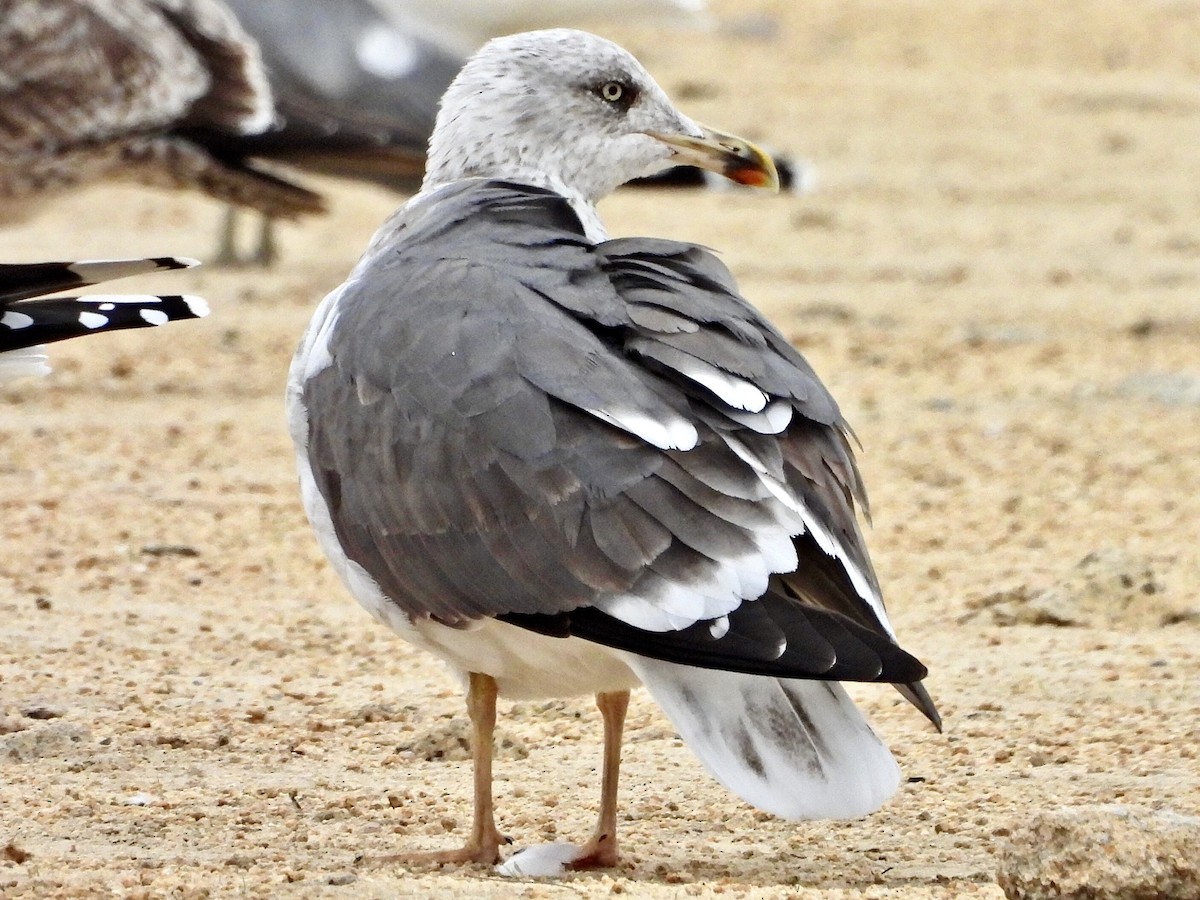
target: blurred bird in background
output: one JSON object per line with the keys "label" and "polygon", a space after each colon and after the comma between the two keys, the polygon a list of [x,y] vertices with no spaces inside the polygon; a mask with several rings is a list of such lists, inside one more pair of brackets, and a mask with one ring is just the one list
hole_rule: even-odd
{"label": "blurred bird in background", "polygon": [[0,221],[19,221],[53,196],[103,178],[128,179],[155,186],[198,189],[215,198],[287,219],[324,209],[320,196],[254,165],[248,156],[211,152],[207,145],[223,136],[241,136],[265,131],[276,121],[273,104],[256,45],[219,0],[0,0]]}
{"label": "blurred bird in background", "polygon": [[[33,205],[92,181],[113,177],[161,187],[197,189],[228,204],[213,260],[219,264],[270,264],[279,256],[273,223],[326,211],[324,198],[296,181],[295,169],[376,184],[403,195],[418,188],[439,99],[470,53],[491,36],[532,27],[582,23],[612,16],[695,27],[708,23],[704,0],[576,0],[475,2],[471,0],[127,0],[0,0],[0,225],[27,217]],[[263,216],[256,244],[247,255],[238,251],[236,209],[253,209]],[[708,183],[698,169],[679,167],[647,182],[659,186],[702,186]],[[798,183],[795,164],[775,159],[785,191]]]}
{"label": "blurred bird in background", "polygon": [[[502,0],[498,2],[407,0],[225,0],[249,35],[257,40],[275,99],[278,118],[275,127],[258,134],[221,136],[221,150],[231,155],[271,159],[321,174],[375,183],[403,195],[418,190],[440,97],[471,53],[493,36],[536,27],[584,23],[616,15],[666,24],[700,26],[707,22],[704,0],[623,0],[603,4],[590,0]],[[695,167],[679,167],[643,183],[652,186],[703,187],[711,182]],[[267,264],[276,256],[269,215],[250,260]],[[234,212],[230,210],[218,260],[236,262]],[[784,190],[795,184],[795,164],[776,158]]]}

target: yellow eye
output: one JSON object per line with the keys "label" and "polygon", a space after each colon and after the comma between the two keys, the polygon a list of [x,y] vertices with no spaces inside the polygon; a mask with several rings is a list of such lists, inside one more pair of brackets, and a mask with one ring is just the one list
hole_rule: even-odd
{"label": "yellow eye", "polygon": [[625,87],[620,82],[614,81],[609,81],[601,85],[599,89],[599,94],[604,101],[614,103],[619,102],[625,94]]}

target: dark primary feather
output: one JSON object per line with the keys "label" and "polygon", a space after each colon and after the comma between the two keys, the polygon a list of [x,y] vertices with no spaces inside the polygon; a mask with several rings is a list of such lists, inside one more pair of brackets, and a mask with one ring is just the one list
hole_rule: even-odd
{"label": "dark primary feather", "polygon": [[31,347],[104,331],[151,327],[170,321],[198,318],[207,315],[207,306],[198,298],[179,295],[138,295],[121,300],[111,297],[42,297],[62,290],[75,289],[142,273],[192,267],[196,261],[172,257],[10,264],[0,264],[0,353]]}
{"label": "dark primary feather", "polygon": [[85,287],[116,279],[154,271],[189,268],[196,264],[194,260],[171,257],[152,258],[0,264],[0,303]]}
{"label": "dark primary feather", "polygon": [[644,656],[692,666],[779,677],[847,681],[878,681],[904,684],[921,680],[928,672],[919,661],[884,636],[834,613],[802,604],[773,589],[753,602],[744,603],[729,616],[729,630],[718,638],[707,620],[677,631],[651,632],[635,628],[590,606],[554,615],[503,614],[501,620],[556,637],[575,636]]}
{"label": "dark primary feather", "polygon": [[[571,634],[667,661],[779,676],[911,682],[925,676],[922,665],[895,645],[840,567],[807,533],[795,538],[799,574],[774,577],[765,596],[743,603],[728,616],[728,633],[708,619],[673,632],[646,632],[593,608],[608,595],[651,595],[671,581],[702,596],[713,590],[715,570],[751,547],[753,530],[763,525],[763,487],[752,469],[728,448],[720,435],[735,435],[808,502],[874,584],[853,509],[863,492],[837,405],[798,352],[737,293],[727,270],[707,250],[675,242],[637,238],[590,244],[564,198],[538,188],[474,180],[455,185],[400,215],[343,288],[329,342],[332,363],[305,382],[302,399],[309,412],[308,458],[343,549],[407,615],[455,625],[491,615],[548,634]],[[795,411],[783,435],[757,434],[716,396],[678,373],[657,351],[666,346],[740,374]],[[640,409],[656,421],[684,419],[696,425],[701,443],[693,450],[664,450],[594,417],[586,409]]]}
{"label": "dark primary feather", "polygon": [[[9,305],[0,305],[0,312],[13,311],[29,317],[33,323],[13,329],[0,320],[0,353],[102,332],[152,327],[171,321],[200,318],[207,314],[206,308],[197,305],[196,298],[180,295],[148,295],[117,302],[110,300],[91,300],[85,297],[62,297],[28,300]],[[84,324],[81,313],[99,317],[92,326]]]}

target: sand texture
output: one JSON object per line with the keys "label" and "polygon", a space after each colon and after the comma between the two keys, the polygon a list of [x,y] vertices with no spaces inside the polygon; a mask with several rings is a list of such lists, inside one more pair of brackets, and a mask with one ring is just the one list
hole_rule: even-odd
{"label": "sand texture", "polygon": [[[614,30],[696,119],[767,142],[813,163],[818,189],[802,197],[621,193],[602,207],[612,232],[686,238],[720,249],[747,294],[780,324],[831,387],[857,432],[875,521],[867,536],[901,641],[928,664],[947,732],[939,736],[889,687],[854,687],[908,779],[884,810],[859,822],[791,824],[755,812],[707,778],[652,702],[635,695],[624,754],[621,869],[544,883],[503,881],[482,868],[439,872],[356,866],[356,856],[450,846],[471,818],[461,690],[442,665],[392,636],[356,606],[322,558],[301,511],[281,400],[287,363],[318,299],[341,280],[397,199],[364,186],[312,181],[331,195],[331,216],[282,229],[283,262],[273,271],[203,269],[128,282],[129,290],[188,290],[210,299],[210,319],[59,345],[53,377],[0,388],[0,895],[7,897],[488,897],[1003,898],[996,876],[1001,849],[1035,816],[1099,803],[1200,815],[1200,2],[723,1],[716,8],[730,26],[712,33]],[[587,837],[597,808],[600,720],[588,698],[501,705],[496,793],[501,827],[519,845]],[[89,189],[0,234],[0,258],[14,260],[160,254],[209,255],[221,210],[206,199],[117,185]]]}

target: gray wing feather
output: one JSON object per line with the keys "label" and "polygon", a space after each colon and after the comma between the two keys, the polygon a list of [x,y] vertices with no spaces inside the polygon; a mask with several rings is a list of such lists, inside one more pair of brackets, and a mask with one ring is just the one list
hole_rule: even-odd
{"label": "gray wing feather", "polygon": [[[666,241],[629,239],[589,245],[565,201],[545,191],[477,181],[450,189],[393,221],[388,238],[376,242],[341,297],[329,347],[332,362],[305,383],[302,396],[310,415],[308,456],[344,550],[376,578],[385,593],[412,617],[432,616],[451,625],[483,616],[558,614],[590,606],[605,595],[653,593],[679,583],[703,595],[726,576],[723,564],[755,549],[749,533],[768,524],[763,482],[720,438],[733,434],[774,474],[805,499],[873,579],[855,518],[854,501],[862,492],[837,406],[802,358],[735,290],[727,270],[702,248]],[[783,434],[760,434],[741,425],[721,401],[684,377],[657,348],[686,352],[791,403],[795,416]],[[686,416],[702,433],[695,450],[662,450],[585,412],[620,402],[655,416]],[[802,579],[791,595],[808,604],[846,611],[875,630],[881,627],[830,556],[817,578]]]}

